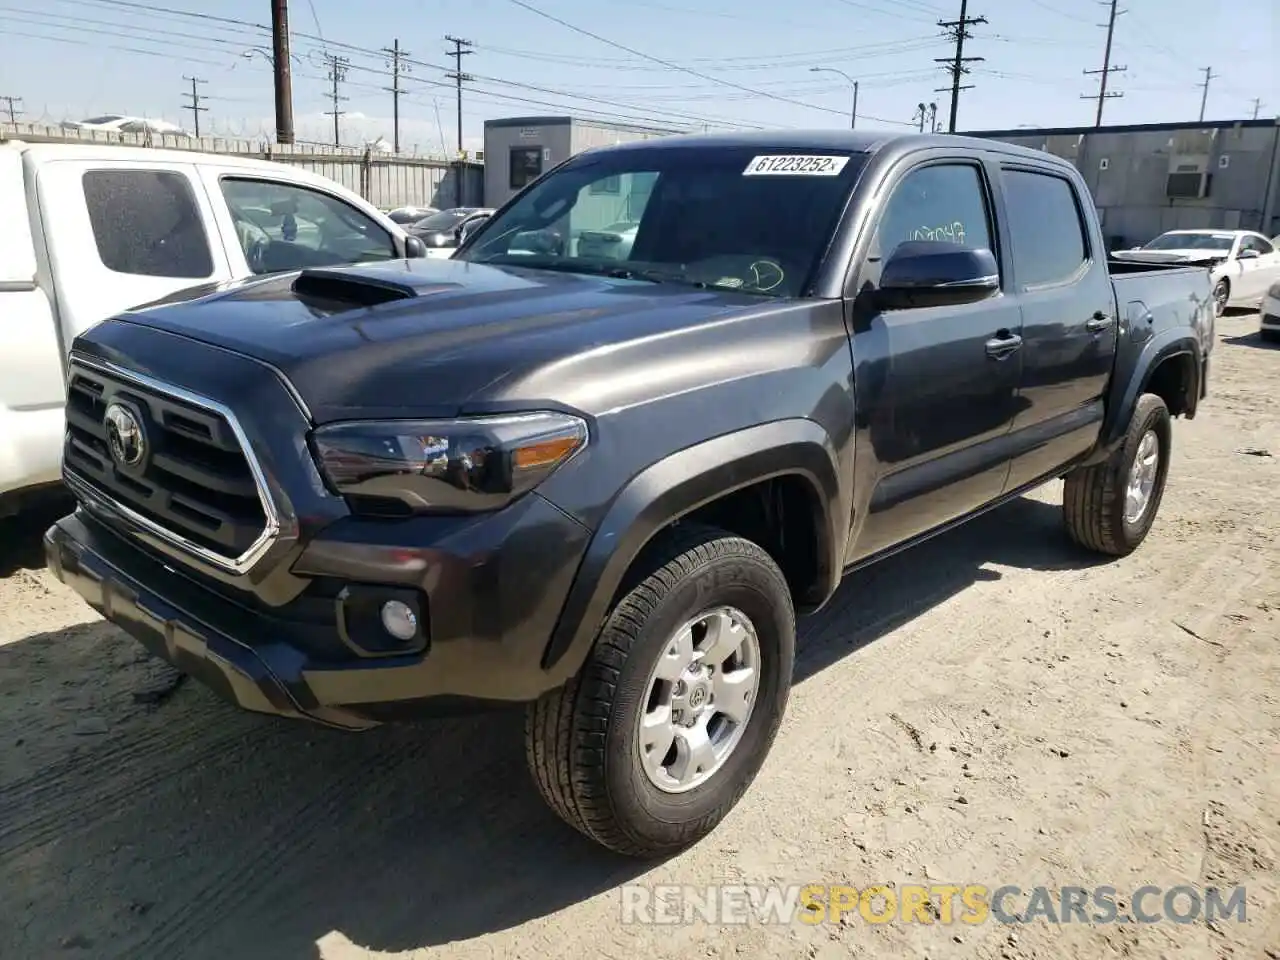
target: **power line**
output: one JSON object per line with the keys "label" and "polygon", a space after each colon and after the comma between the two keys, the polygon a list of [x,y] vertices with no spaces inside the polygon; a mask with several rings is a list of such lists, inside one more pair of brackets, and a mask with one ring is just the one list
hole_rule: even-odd
{"label": "power line", "polygon": [[511,0],[509,1],[525,10],[573,31],[637,57],[657,63],[671,69],[686,73],[706,81],[719,84],[761,97],[813,110],[836,114],[843,116],[845,111],[823,107],[743,85],[729,80],[712,76],[682,65],[643,52],[599,35],[538,9],[523,0]]}
{"label": "power line", "polygon": [[1211,80],[1216,78],[1212,72],[1212,67],[1202,68],[1205,75],[1204,81],[1201,85],[1203,89],[1199,115],[1199,121],[1203,122],[1205,114],[1208,93]]}
{"label": "power line", "polygon": [[395,38],[392,48],[384,48],[382,52],[387,53],[391,57],[390,65],[392,73],[392,87],[383,89],[393,93],[393,148],[395,153],[400,153],[400,115],[399,108],[402,91],[400,83],[402,71],[407,71],[408,67],[403,62],[409,56],[409,52],[401,50],[398,38]]}
{"label": "power line", "polygon": [[446,35],[445,40],[454,45],[454,50],[446,51],[446,55],[454,57],[455,67],[452,72],[446,74],[446,78],[454,80],[456,84],[457,137],[457,149],[460,156],[463,150],[463,124],[462,97],[463,83],[473,81],[474,77],[462,71],[462,57],[473,53],[471,41]]}
{"label": "power line", "polygon": [[9,95],[0,95],[0,101],[4,102],[6,106],[6,110],[10,124],[16,124],[17,120],[17,116],[24,112],[17,106],[23,102],[23,98]]}
{"label": "power line", "polygon": [[[948,132],[954,133],[956,129],[959,95],[961,90],[972,88],[972,84],[961,86],[961,76],[968,73],[967,63],[985,61],[984,57],[963,57],[964,41],[972,36],[968,31],[969,25],[988,24],[986,18],[982,16],[972,18],[967,16],[967,0],[961,0],[960,14],[958,20],[948,21],[938,20],[938,26],[948,30],[956,45],[954,56],[950,58],[935,58],[935,62],[946,64],[946,68],[952,79],[949,126]],[[947,88],[939,88],[934,92],[947,92]]]}
{"label": "power line", "polygon": [[[1109,0],[1109,20],[1105,27],[1107,31],[1103,64],[1100,70],[1083,70],[1084,75],[1096,75],[1100,77],[1098,95],[1094,96],[1090,95],[1081,95],[1081,99],[1097,99],[1095,127],[1101,127],[1104,106],[1107,99],[1124,97],[1123,92],[1108,92],[1108,82],[1111,73],[1126,71],[1127,66],[1111,66],[1111,57],[1116,18],[1127,11],[1117,10],[1117,0]],[[1108,0],[1101,0],[1106,4]]]}
{"label": "power line", "polygon": [[199,85],[208,81],[194,76],[184,76],[183,79],[189,81],[191,85],[191,91],[183,96],[189,97],[191,102],[182,108],[191,111],[193,118],[194,133],[196,137],[200,138],[200,113],[209,111],[207,107],[201,106],[202,97],[199,91]]}
{"label": "power line", "polygon": [[339,109],[339,104],[349,98],[340,95],[340,86],[345,80],[350,61],[346,57],[330,54],[324,57],[329,66],[329,72],[326,79],[331,83],[331,90],[330,97],[333,107],[331,111],[325,111],[333,116],[334,146],[340,146],[340,118],[346,112]]}

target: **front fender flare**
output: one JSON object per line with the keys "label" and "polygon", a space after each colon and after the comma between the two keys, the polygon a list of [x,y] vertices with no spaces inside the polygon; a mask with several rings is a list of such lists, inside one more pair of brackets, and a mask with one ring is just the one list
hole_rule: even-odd
{"label": "front fender flare", "polygon": [[775,477],[795,474],[809,483],[818,512],[818,564],[824,601],[839,583],[850,515],[850,502],[840,478],[835,448],[822,426],[811,420],[798,418],[775,421],[727,434],[684,449],[658,462],[634,477],[613,501],[590,542],[543,657],[543,669],[554,673],[557,686],[575,673],[585,659],[627,570],[654,535],[673,521],[726,494]]}

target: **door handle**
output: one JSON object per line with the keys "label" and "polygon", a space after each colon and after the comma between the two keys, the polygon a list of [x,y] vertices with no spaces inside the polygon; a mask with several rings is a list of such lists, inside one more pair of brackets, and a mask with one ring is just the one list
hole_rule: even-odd
{"label": "door handle", "polygon": [[1001,360],[1010,355],[1022,346],[1023,339],[1020,335],[1012,334],[1007,331],[1000,331],[996,336],[988,340],[985,345],[987,355],[993,359]]}
{"label": "door handle", "polygon": [[1086,323],[1086,329],[1091,333],[1096,333],[1101,332],[1109,328],[1114,323],[1114,318],[1099,311],[1092,316]]}

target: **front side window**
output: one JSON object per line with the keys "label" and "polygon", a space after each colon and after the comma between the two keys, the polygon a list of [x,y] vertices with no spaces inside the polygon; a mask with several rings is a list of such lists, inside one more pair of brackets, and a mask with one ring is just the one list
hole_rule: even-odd
{"label": "front side window", "polygon": [[249,267],[256,274],[298,270],[306,268],[393,259],[398,256],[392,237],[381,225],[350,204],[324,193],[296,185],[248,178],[223,177],[220,184]]}
{"label": "front side window", "polygon": [[1242,241],[1241,248],[1242,250],[1246,249],[1256,251],[1260,256],[1271,254],[1274,249],[1270,243],[1259,237],[1247,237]]}
{"label": "front side window", "polygon": [[1018,283],[1025,288],[1064,282],[1076,275],[1088,258],[1088,245],[1084,230],[1084,224],[1073,187],[1065,177],[1018,170],[1006,170],[1002,174],[1012,252]]}
{"label": "front side window", "polygon": [[553,172],[486,224],[482,233],[454,259],[696,285],[778,297],[798,296],[824,255],[865,159],[861,154],[831,152],[813,157],[802,151],[712,147],[666,148],[656,145],[584,154]]}
{"label": "front side window", "polygon": [[922,240],[948,242],[976,249],[994,249],[990,228],[990,220],[982,175],[978,167],[972,164],[942,163],[914,169],[896,186],[885,206],[876,234],[872,255],[887,259],[902,242]]}
{"label": "front side window", "polygon": [[214,271],[211,250],[192,187],[186,175],[172,171],[132,169],[87,170],[81,179],[91,226],[100,259],[108,269],[122,274],[187,279],[207,279]]}

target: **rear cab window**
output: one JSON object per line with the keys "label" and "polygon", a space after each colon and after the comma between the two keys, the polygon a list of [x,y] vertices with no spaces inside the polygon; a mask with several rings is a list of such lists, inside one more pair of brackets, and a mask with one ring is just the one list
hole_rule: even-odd
{"label": "rear cab window", "polygon": [[1004,169],[1001,174],[1014,268],[1019,286],[1025,290],[1067,283],[1078,277],[1091,261],[1089,243],[1083,214],[1075,186],[1066,177],[1046,171],[1042,172],[1023,169]]}
{"label": "rear cab window", "polygon": [[103,266],[119,274],[196,280],[207,279],[214,273],[214,261],[208,237],[190,179],[182,173],[166,170],[120,169],[87,169],[82,176],[82,186],[96,248]]}

